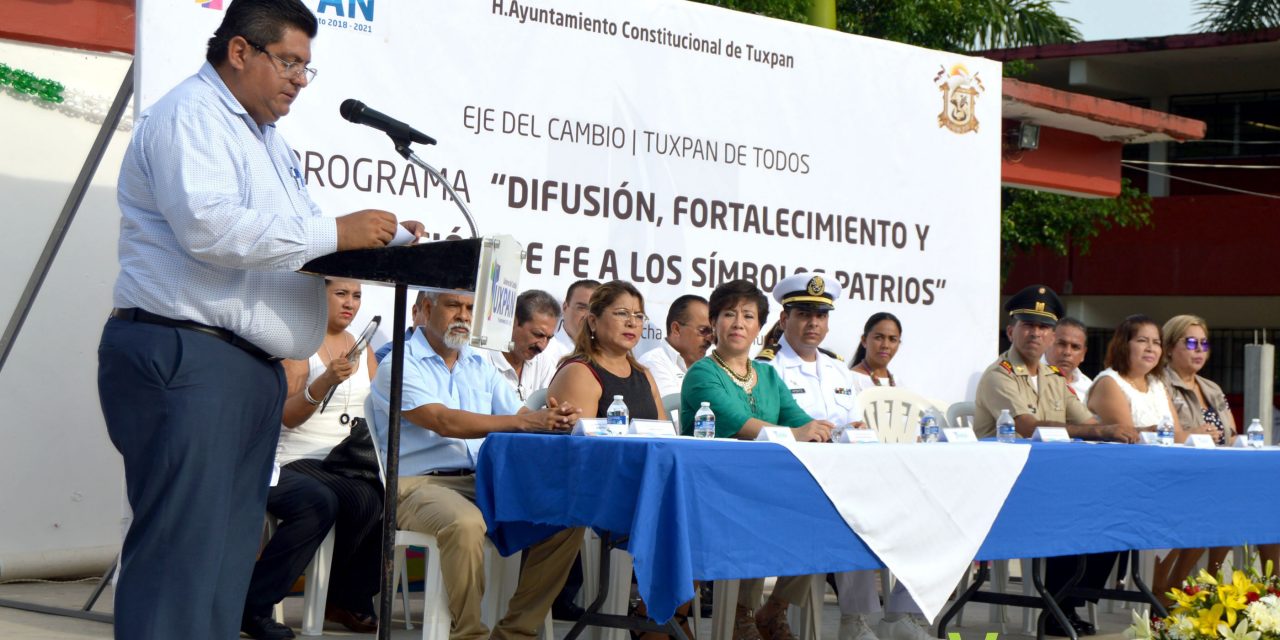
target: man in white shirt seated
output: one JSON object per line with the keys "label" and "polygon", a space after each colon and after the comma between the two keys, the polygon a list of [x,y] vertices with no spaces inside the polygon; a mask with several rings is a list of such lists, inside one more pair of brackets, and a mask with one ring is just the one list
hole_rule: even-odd
{"label": "man in white shirt seated", "polygon": [[577,280],[569,286],[562,306],[563,314],[561,326],[539,358],[548,362],[553,372],[557,369],[560,360],[574,351],[574,342],[589,312],[589,301],[596,288],[600,286],[599,281],[589,279]]}
{"label": "man in white shirt seated", "polygon": [[707,301],[700,296],[690,294],[681,296],[670,305],[666,320],[667,336],[659,345],[640,356],[637,361],[649,370],[662,396],[680,392],[683,379],[688,367],[704,356],[711,344],[713,329],[710,323]]}
{"label": "man in white shirt seated", "polygon": [[[524,410],[515,393],[484,355],[469,347],[473,295],[427,292],[420,299],[426,321],[406,345],[404,359],[397,527],[436,536],[439,544],[439,560],[452,619],[450,640],[523,640],[534,638],[578,553],[582,537],[580,529],[566,529],[531,547],[507,613],[491,634],[479,615],[483,591],[483,551],[487,526],[474,502],[477,454],[487,434],[497,432],[540,431],[569,431],[578,418],[578,409],[549,400],[551,407],[537,411]],[[391,366],[381,366],[370,390],[373,399],[372,434],[386,451]]]}
{"label": "man in white shirt seated", "polygon": [[1045,363],[1057,367],[1066,380],[1068,389],[1083,403],[1094,380],[1080,371],[1079,366],[1087,353],[1086,328],[1083,323],[1073,317],[1062,317],[1054,328],[1054,340],[1044,357]]}
{"label": "man in white shirt seated", "polygon": [[519,295],[516,301],[515,324],[512,335],[513,348],[507,352],[488,351],[489,358],[503,378],[512,386],[521,401],[527,400],[532,393],[547,387],[556,370],[555,364],[546,359],[535,357],[545,351],[556,329],[556,324],[560,316],[560,306],[550,294],[541,290],[530,290]]}

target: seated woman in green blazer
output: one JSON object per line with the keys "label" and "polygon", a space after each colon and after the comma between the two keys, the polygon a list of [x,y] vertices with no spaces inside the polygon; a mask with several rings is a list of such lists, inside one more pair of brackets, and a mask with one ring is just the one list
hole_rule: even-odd
{"label": "seated woman in green blazer", "polygon": [[792,427],[797,441],[829,441],[832,427],[830,422],[814,420],[797,405],[785,384],[771,365],[752,360],[749,352],[768,316],[768,298],[754,284],[745,280],[734,280],[722,284],[714,290],[709,301],[709,312],[715,331],[716,347],[710,354],[689,367],[682,385],[680,418],[683,435],[693,435],[693,417],[702,402],[708,402],[716,417],[716,436],[726,438],[755,439],[762,427],[774,425]]}
{"label": "seated woman in green blazer", "polygon": [[[715,328],[716,346],[713,352],[689,367],[682,384],[680,416],[683,434],[692,435],[694,415],[703,402],[708,402],[716,417],[716,436],[727,438],[755,439],[763,427],[773,425],[792,427],[796,441],[830,441],[833,426],[830,422],[813,419],[796,404],[789,390],[771,365],[751,360],[749,352],[767,317],[769,300],[760,289],[747,280],[734,280],[722,284],[714,290],[709,299],[709,313]],[[778,577],[772,594],[758,613],[752,611],[764,579],[741,580],[734,633],[735,640],[794,640],[786,620],[787,604],[803,600],[809,586],[810,576]]]}

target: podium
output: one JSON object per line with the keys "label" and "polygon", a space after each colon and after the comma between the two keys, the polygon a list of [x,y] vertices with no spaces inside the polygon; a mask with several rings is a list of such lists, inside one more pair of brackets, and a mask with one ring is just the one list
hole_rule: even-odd
{"label": "podium", "polygon": [[423,243],[408,246],[336,252],[310,261],[299,270],[307,274],[348,279],[394,287],[394,302],[388,432],[382,543],[382,567],[378,638],[384,640],[390,637],[393,584],[392,579],[398,488],[399,445],[407,292],[410,287],[444,292],[475,293],[471,338],[471,346],[499,350],[508,350],[513,327],[519,277],[523,267],[524,253],[520,244],[509,236],[490,237]]}

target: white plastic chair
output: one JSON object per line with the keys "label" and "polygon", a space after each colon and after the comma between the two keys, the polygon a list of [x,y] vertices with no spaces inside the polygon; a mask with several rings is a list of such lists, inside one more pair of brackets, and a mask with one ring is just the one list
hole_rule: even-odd
{"label": "white plastic chair", "polygon": [[946,411],[946,416],[947,424],[952,427],[963,427],[967,426],[971,427],[976,413],[976,404],[973,402],[962,401],[951,404]]}
{"label": "white plastic chair", "polygon": [[[412,628],[408,597],[409,588],[406,565],[408,547],[418,547],[425,549],[423,632],[423,640],[448,640],[451,622],[447,596],[439,563],[440,553],[436,536],[397,528],[395,535],[395,559],[393,567],[393,583],[401,590],[407,630]],[[490,541],[486,539],[484,546],[486,586],[481,605],[481,618],[491,629],[503,615],[519,581],[521,557],[518,553],[502,558]],[[383,455],[376,437],[372,439],[375,456],[379,465],[379,475],[385,485],[385,469]],[[554,636],[551,614],[549,610],[540,631],[543,640],[551,640]],[[365,416],[374,416],[373,395],[365,401]]]}
{"label": "white plastic chair", "polygon": [[[302,635],[307,636],[322,636],[323,632],[325,608],[335,535],[335,528],[331,527],[307,566],[304,573],[305,578]],[[268,513],[265,520],[264,531],[264,543],[274,534],[278,525],[278,519]],[[275,621],[285,625],[283,602],[277,602],[273,608],[273,617]]]}
{"label": "white plastic chair", "polygon": [[931,401],[913,392],[897,387],[875,387],[859,392],[857,398],[864,411],[864,418],[868,426],[876,431],[880,441],[884,443],[913,443],[917,441],[920,418],[927,412],[932,411],[943,423],[939,427],[945,427],[946,419],[944,413]]}
{"label": "white plastic chair", "polygon": [[545,388],[533,391],[525,401],[524,406],[529,409],[535,411],[540,410],[546,407],[548,394],[548,390]]}
{"label": "white plastic chair", "polygon": [[681,395],[678,391],[677,393],[667,394],[661,398],[661,403],[669,418],[675,427],[676,433],[680,433],[681,427],[678,415],[680,410],[681,400]]}

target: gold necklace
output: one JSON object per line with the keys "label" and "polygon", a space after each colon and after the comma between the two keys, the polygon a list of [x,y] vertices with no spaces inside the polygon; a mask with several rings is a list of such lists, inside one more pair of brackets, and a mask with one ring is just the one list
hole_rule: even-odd
{"label": "gold necklace", "polygon": [[748,383],[754,370],[748,361],[747,373],[740,375],[736,371],[732,370],[725,360],[720,355],[717,351],[712,351],[712,359],[733,378],[741,385]]}
{"label": "gold necklace", "polygon": [[[874,386],[882,386],[880,379],[875,376],[873,371],[870,366],[863,361],[857,365],[864,370],[873,383]],[[892,387],[896,386],[892,373],[890,373],[886,368],[886,374],[887,372],[889,386]]]}

